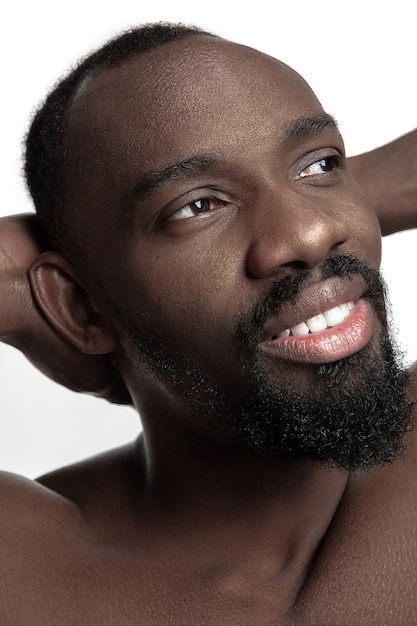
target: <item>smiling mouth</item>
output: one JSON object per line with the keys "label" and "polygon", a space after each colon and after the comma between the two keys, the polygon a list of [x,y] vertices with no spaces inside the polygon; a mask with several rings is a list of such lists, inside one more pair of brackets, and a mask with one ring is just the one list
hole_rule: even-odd
{"label": "smiling mouth", "polygon": [[298,337],[320,332],[336,326],[345,320],[349,315],[354,306],[354,302],[351,301],[334,307],[284,330],[277,335],[272,336],[271,339],[284,338],[293,336]]}
{"label": "smiling mouth", "polygon": [[333,307],[308,319],[280,332],[272,333],[260,344],[260,348],[276,358],[303,363],[311,363],[322,364],[345,358],[359,351],[366,346],[371,339],[374,326],[374,318],[371,306],[366,300],[361,298],[357,300],[352,300]]}

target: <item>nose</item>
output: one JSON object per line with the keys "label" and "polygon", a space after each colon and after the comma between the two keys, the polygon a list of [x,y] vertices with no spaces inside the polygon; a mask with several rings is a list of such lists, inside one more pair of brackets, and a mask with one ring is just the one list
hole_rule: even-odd
{"label": "nose", "polygon": [[328,199],[307,197],[296,193],[290,197],[266,203],[259,203],[251,226],[251,243],[247,256],[247,273],[254,278],[263,278],[273,275],[282,268],[291,267],[302,269],[311,269],[322,262],[327,257],[337,254],[350,238],[349,221]]}

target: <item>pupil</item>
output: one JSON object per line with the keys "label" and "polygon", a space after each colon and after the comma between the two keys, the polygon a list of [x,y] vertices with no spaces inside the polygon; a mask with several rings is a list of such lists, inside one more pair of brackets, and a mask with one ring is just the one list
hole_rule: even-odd
{"label": "pupil", "polygon": [[333,162],[331,158],[325,158],[320,161],[321,168],[322,167],[325,171],[329,171],[331,170],[333,166]]}

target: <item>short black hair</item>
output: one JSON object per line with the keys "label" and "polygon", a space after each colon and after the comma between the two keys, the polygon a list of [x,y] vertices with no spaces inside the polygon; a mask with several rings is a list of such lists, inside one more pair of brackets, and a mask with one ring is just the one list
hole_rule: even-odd
{"label": "short black hair", "polygon": [[50,245],[61,251],[66,248],[68,237],[69,216],[63,215],[60,209],[65,203],[64,198],[63,174],[66,161],[65,134],[65,119],[72,100],[78,88],[84,79],[93,72],[116,66],[132,57],[164,44],[191,37],[202,36],[216,36],[195,26],[190,26],[179,23],[158,22],[144,25],[128,30],[113,38],[84,58],[62,79],[58,82],[35,114],[25,140],[24,169],[26,183],[33,200],[39,219]]}

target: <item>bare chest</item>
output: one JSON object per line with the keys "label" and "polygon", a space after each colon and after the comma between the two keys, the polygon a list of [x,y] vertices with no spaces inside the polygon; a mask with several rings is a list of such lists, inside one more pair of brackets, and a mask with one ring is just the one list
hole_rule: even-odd
{"label": "bare chest", "polygon": [[285,573],[268,568],[263,571],[255,561],[240,572],[219,561],[193,559],[193,555],[176,550],[158,557],[158,550],[120,551],[111,546],[91,545],[83,551],[56,549],[54,558],[49,554],[30,559],[24,570],[10,563],[2,568],[0,603],[0,623],[7,625],[57,625],[68,624],[93,626],[143,624],[147,626],[215,624],[223,625],[332,626],[379,626],[383,625],[408,626],[417,623],[417,542],[396,525],[396,533],[386,528],[384,547],[376,544],[377,539],[357,533],[354,538],[348,537],[332,548],[332,540],[311,568],[303,585],[294,594],[294,579],[289,572]]}

